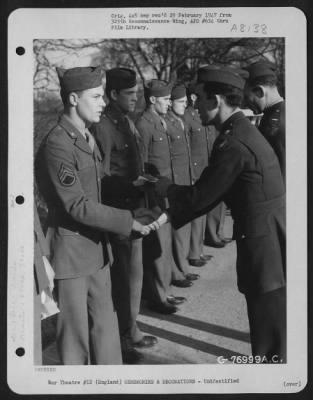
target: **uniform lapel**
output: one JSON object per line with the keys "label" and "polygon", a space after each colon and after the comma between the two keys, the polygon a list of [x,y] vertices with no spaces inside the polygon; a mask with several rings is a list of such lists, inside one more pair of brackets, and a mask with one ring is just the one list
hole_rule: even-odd
{"label": "uniform lapel", "polygon": [[59,125],[63,127],[68,134],[74,141],[74,145],[78,147],[81,150],[87,153],[92,154],[92,151],[89,145],[83,135],[79,130],[71,121],[66,115],[63,115],[59,121]]}

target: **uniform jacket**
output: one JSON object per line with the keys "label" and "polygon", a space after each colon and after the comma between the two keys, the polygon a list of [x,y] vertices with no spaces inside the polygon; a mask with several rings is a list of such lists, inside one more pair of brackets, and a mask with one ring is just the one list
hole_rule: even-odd
{"label": "uniform jacket", "polygon": [[186,109],[184,116],[184,121],[186,125],[186,129],[188,130],[190,145],[192,166],[195,179],[198,179],[206,166],[208,165],[210,156],[213,148],[213,144],[216,137],[217,133],[216,129],[212,126],[208,127],[204,127],[201,122],[201,120],[198,111],[191,106]]}
{"label": "uniform jacket", "polygon": [[260,124],[258,128],[271,145],[275,152],[278,158],[284,180],[285,180],[286,169],[285,142],[285,103],[286,102],[282,101],[264,110],[264,114],[261,120]]}
{"label": "uniform jacket", "polygon": [[46,272],[43,260],[43,256],[49,256],[49,247],[46,239],[43,233],[38,214],[36,206],[34,207],[34,270],[35,274],[36,290],[37,294],[39,294],[45,289],[49,286],[49,281]]}
{"label": "uniform jacket", "polygon": [[184,123],[184,129],[182,126],[183,121],[176,117],[170,110],[165,118],[167,126],[167,131],[170,137],[170,148],[172,163],[172,167],[173,183],[181,185],[187,185],[193,183],[194,175],[192,167],[190,146],[188,133],[188,129]]}
{"label": "uniform jacket", "polygon": [[168,190],[168,195],[173,226],[178,228],[195,218],[208,212],[223,199],[231,210],[234,221],[234,237],[237,242],[237,262],[238,284],[239,290],[245,293],[262,293],[277,289],[285,285],[285,191],[278,160],[272,148],[260,133],[248,120],[241,111],[232,115],[223,125],[221,132],[214,145],[209,167],[205,169],[196,184],[190,187],[171,185]]}
{"label": "uniform jacket", "polygon": [[110,191],[103,192],[102,200],[105,204],[109,204],[119,208],[128,209],[132,210],[144,205],[143,194],[133,188],[132,182],[138,178],[144,171],[143,152],[143,145],[141,137],[135,127],[134,123],[116,106],[110,103],[105,109],[104,114],[99,123],[94,125],[92,129],[103,158],[102,164],[106,175],[103,187],[109,187]]}
{"label": "uniform jacket", "polygon": [[36,170],[39,187],[47,202],[49,211],[48,216],[48,231],[47,235],[51,240],[51,263],[55,270],[55,279],[72,278],[89,275],[109,262],[110,255],[105,232],[112,232],[130,235],[133,220],[130,212],[119,210],[100,204],[101,178],[101,164],[102,158],[97,146],[92,151],[82,134],[73,124],[67,116],[63,116],[56,127],[50,132],[42,145],[37,158]]}
{"label": "uniform jacket", "polygon": [[136,126],[142,138],[144,153],[144,160],[149,163],[154,165],[162,176],[167,176],[170,180],[172,177],[171,160],[170,145],[169,141],[171,140],[167,133],[165,126],[161,122],[159,115],[151,110],[146,110],[136,122]]}

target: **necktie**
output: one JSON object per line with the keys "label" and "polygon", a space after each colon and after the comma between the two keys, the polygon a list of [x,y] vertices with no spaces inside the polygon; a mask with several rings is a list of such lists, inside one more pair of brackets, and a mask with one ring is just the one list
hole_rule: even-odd
{"label": "necktie", "polygon": [[89,146],[93,153],[95,145],[95,141],[92,135],[87,128],[85,131],[85,136],[86,140],[89,145]]}

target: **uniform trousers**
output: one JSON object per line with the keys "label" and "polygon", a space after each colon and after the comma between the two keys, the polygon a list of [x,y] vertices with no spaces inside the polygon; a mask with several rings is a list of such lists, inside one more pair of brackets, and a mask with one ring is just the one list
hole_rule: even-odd
{"label": "uniform trousers", "polygon": [[143,239],[143,254],[144,274],[145,290],[146,296],[151,303],[160,303],[165,302],[171,290],[170,288],[173,264],[175,264],[173,257],[172,242],[172,230],[171,226],[168,222],[158,230],[149,234],[148,236]]}
{"label": "uniform trousers", "polygon": [[206,216],[203,216],[198,218],[191,221],[191,231],[190,246],[188,258],[191,259],[199,259],[200,257],[203,253],[203,247],[204,233],[206,220]]}
{"label": "uniform trousers", "polygon": [[223,234],[224,222],[225,218],[226,208],[225,203],[221,202],[213,209],[207,214],[206,220],[205,235],[205,239],[208,243],[213,242],[219,242],[224,235]]}
{"label": "uniform trousers", "polygon": [[252,351],[253,356],[257,356],[266,357],[268,362],[286,362],[286,288],[284,287],[269,292],[258,295],[246,295],[247,308],[250,328],[250,332]]}
{"label": "uniform trousers", "polygon": [[138,342],[144,337],[138,326],[136,321],[140,308],[143,279],[142,238],[134,239],[120,235],[112,235],[110,237],[114,260],[112,271],[112,285],[113,299],[117,312],[122,344],[129,339],[133,342]]}
{"label": "uniform trousers", "polygon": [[62,279],[56,280],[56,292],[58,304],[60,311],[57,321],[57,344],[60,355],[61,362],[66,365],[85,365],[89,363],[94,365],[115,364],[122,364],[121,352],[117,319],[112,300],[110,269],[108,265],[87,276],[70,279]]}
{"label": "uniform trousers", "polygon": [[[174,255],[177,266],[184,276],[189,273],[188,259],[190,247],[191,237],[191,223],[190,222],[177,230],[173,229],[173,241]],[[172,278],[175,279],[175,277]]]}

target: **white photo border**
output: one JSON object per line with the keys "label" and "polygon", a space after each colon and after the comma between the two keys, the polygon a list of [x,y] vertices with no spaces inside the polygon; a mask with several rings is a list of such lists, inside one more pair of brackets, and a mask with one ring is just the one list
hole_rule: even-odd
{"label": "white photo border", "polygon": [[[288,362],[282,365],[176,365],[174,369],[171,365],[105,366],[60,366],[37,368],[33,363],[33,324],[28,322],[33,320],[33,182],[33,39],[100,38],[114,39],[127,38],[138,38],[138,30],[111,30],[111,13],[133,14],[135,8],[111,9],[19,9],[10,14],[8,26],[9,111],[8,202],[9,217],[7,338],[8,360],[8,384],[14,392],[25,394],[51,393],[55,394],[128,393],[288,393],[301,391],[307,381],[307,174],[307,101],[306,17],[299,9],[291,7],[176,8],[139,8],[140,13],[178,12],[187,13],[224,12],[232,15],[230,24],[203,24],[192,26],[179,25],[151,24],[144,34],[146,38],[220,37],[285,37],[286,105],[287,212],[287,342]],[[124,385],[123,380],[130,379],[170,379],[189,379],[194,376],[201,384],[182,384]],[[81,382],[99,377],[112,380],[121,379],[120,385],[51,385],[48,380],[59,381],[64,378]],[[217,384],[205,385],[202,380],[209,377],[219,379],[226,378],[241,379],[238,385]],[[253,31],[254,24],[267,26],[266,33],[261,30]],[[26,349],[24,356],[20,357],[16,354],[17,347]],[[16,48],[22,46],[26,51],[22,57],[16,53]],[[23,205],[16,202],[17,196],[24,196]],[[236,31],[231,29],[234,24],[240,28]],[[300,386],[287,384],[300,382]]]}

